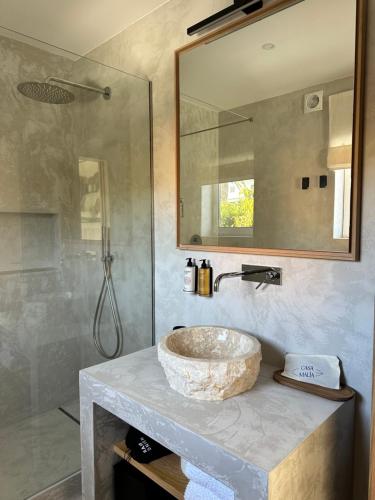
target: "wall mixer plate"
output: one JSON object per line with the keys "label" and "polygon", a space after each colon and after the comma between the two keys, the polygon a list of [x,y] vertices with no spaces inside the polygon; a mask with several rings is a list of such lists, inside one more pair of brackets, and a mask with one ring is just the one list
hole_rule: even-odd
{"label": "wall mixer plate", "polygon": [[244,281],[248,281],[263,284],[281,285],[282,272],[281,268],[272,266],[272,270],[275,270],[275,275],[271,276],[269,272],[270,266],[245,265],[242,265],[242,271],[254,271],[259,270],[259,274],[244,275],[240,278]]}

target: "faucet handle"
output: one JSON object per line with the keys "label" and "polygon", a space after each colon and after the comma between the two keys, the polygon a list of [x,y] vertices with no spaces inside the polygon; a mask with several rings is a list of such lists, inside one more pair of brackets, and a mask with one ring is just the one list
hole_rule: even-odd
{"label": "faucet handle", "polygon": [[276,280],[280,278],[280,272],[276,270],[272,269],[272,270],[266,272],[266,279],[271,281]]}
{"label": "faucet handle", "polygon": [[256,290],[258,290],[264,283],[265,285],[266,278],[258,284],[255,289]]}
{"label": "faucet handle", "polygon": [[271,280],[271,282],[280,278],[280,274],[278,271],[274,270],[270,270],[265,272],[265,276],[263,280],[256,286],[255,290],[257,290],[263,285],[267,282],[267,285]]}

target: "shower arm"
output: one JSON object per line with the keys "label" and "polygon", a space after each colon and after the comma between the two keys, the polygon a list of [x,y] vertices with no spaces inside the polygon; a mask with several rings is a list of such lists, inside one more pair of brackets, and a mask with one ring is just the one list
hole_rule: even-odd
{"label": "shower arm", "polygon": [[103,89],[86,85],[74,82],[56,77],[49,77],[46,79],[46,83],[54,82],[74,87],[85,90],[102,94],[105,99],[110,99],[111,95],[111,91],[110,87],[106,87]]}

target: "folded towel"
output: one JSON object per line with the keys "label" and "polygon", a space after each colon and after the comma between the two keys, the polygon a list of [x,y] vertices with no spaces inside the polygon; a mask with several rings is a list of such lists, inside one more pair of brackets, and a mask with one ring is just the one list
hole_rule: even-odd
{"label": "folded towel", "polygon": [[[224,484],[185,460],[181,458],[181,467],[183,472],[190,480],[188,487],[185,493],[185,497],[193,500],[194,496],[186,497],[190,483],[194,483],[200,486],[207,491],[202,493],[206,494],[205,498],[214,500],[218,499],[223,500],[234,500],[235,496],[233,490]],[[210,497],[208,494],[215,495]]]}
{"label": "folded towel", "polygon": [[192,481],[189,481],[188,485],[185,491],[184,500],[222,500],[222,497],[219,497],[209,490],[205,488],[199,484]]}

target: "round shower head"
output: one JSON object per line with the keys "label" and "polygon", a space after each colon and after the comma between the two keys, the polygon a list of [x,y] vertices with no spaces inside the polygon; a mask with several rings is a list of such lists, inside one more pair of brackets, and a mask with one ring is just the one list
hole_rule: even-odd
{"label": "round shower head", "polygon": [[48,83],[42,82],[33,81],[29,82],[25,82],[18,84],[17,88],[19,92],[25,96],[35,100],[41,102],[52,104],[65,104],[70,103],[74,101],[75,97],[72,93],[65,89],[59,86]]}

